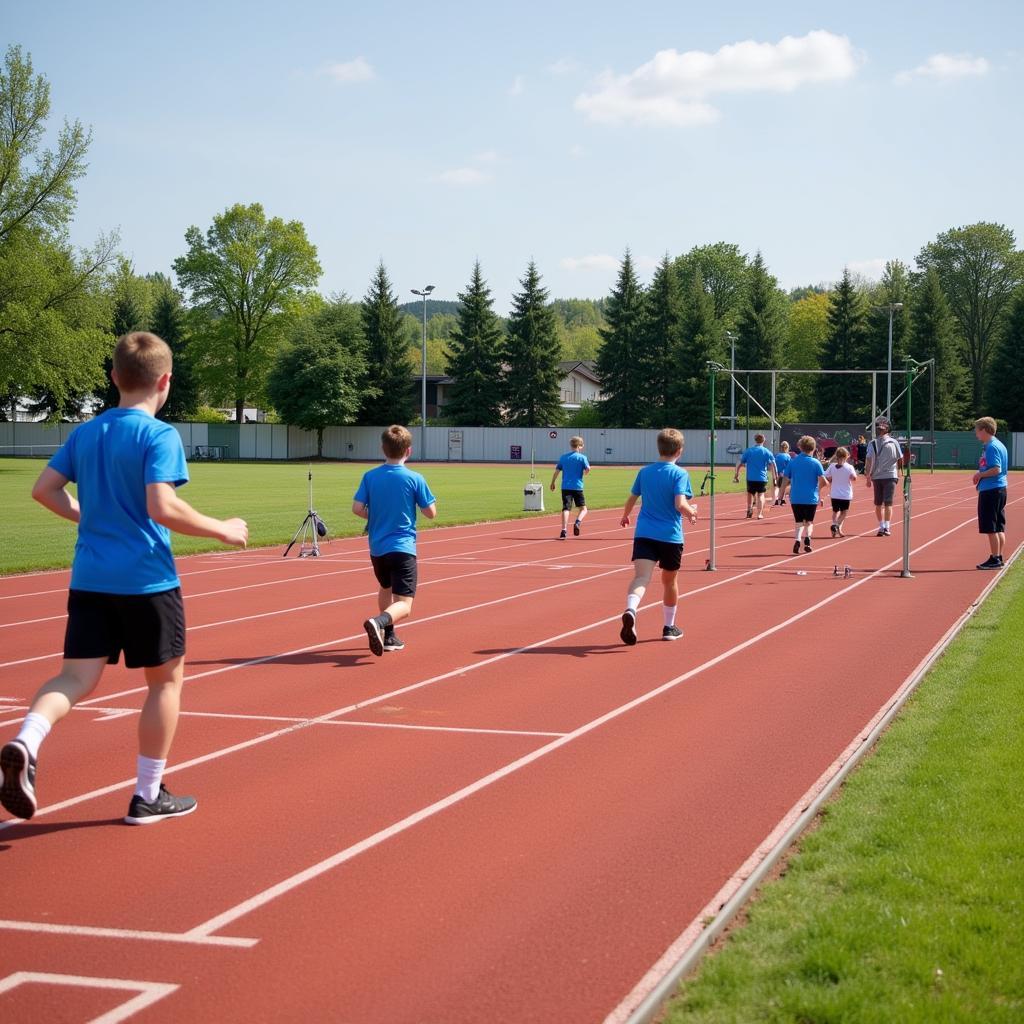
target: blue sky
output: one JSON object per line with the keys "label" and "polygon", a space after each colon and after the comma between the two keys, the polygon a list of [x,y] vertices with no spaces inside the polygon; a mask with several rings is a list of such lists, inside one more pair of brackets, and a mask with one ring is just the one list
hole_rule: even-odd
{"label": "blue sky", "polygon": [[208,226],[213,214],[236,202],[261,201],[269,214],[302,220],[321,257],[321,290],[361,297],[381,257],[403,301],[412,287],[435,284],[438,298],[456,298],[478,257],[503,313],[529,258],[534,258],[553,296],[601,296],[613,284],[617,259],[629,245],[646,279],[659,256],[721,239],[761,251],[784,286],[836,279],[845,265],[872,277],[887,257],[909,260],[941,229],[982,219],[1006,223],[1024,243],[1020,109],[1024,94],[1024,4],[1003,0],[962,2],[691,2],[347,3],[182,2],[171,4],[0,0],[0,44],[20,43],[51,82],[55,120],[78,117],[95,132],[72,238],[83,245],[115,227],[138,272],[168,271],[189,225]]}

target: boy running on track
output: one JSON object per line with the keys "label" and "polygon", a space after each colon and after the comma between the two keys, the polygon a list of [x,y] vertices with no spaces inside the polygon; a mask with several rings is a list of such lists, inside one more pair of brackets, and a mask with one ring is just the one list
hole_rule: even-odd
{"label": "boy running on track", "polygon": [[574,503],[578,511],[573,527],[573,536],[579,536],[583,519],[587,513],[584,491],[584,476],[590,473],[589,459],[583,454],[584,440],[579,436],[575,436],[570,439],[571,451],[559,457],[549,488],[554,492],[559,473],[563,473],[562,488],[562,514],[560,539],[566,539],[569,515]]}
{"label": "boy running on track", "polygon": [[854,494],[854,483],[858,477],[855,468],[849,462],[850,452],[844,447],[839,447],[834,454],[835,462],[827,467],[824,474],[830,484],[832,515],[831,533],[833,537],[844,537],[842,526],[848,513]]}
{"label": "boy running on track", "polygon": [[[188,479],[185,455],[178,431],[154,416],[168,399],[173,357],[167,345],[152,333],[138,332],[120,337],[114,352],[112,378],[120,394],[120,405],[79,426],[55,454],[34,485],[32,497],[54,513],[79,525],[71,576],[62,671],[39,690],[17,736],[0,750],[3,778],[0,801],[10,813],[27,820],[37,811],[35,785],[38,750],[53,726],[96,688],[107,664],[116,664],[123,650],[126,668],[143,668],[149,692],[140,715],[136,787],[124,822],[132,825],[151,824],[196,810],[196,798],[172,796],[161,782],[178,719],[185,649],[185,620],[180,585],[170,544],[170,530],[244,547],[249,534],[243,519],[217,520],[198,513],[175,493]],[[77,500],[64,489],[69,482],[77,483]]]}
{"label": "boy running on track", "polygon": [[984,417],[975,421],[975,435],[984,446],[979,462],[979,469],[971,479],[978,490],[978,511],[979,533],[987,535],[990,545],[990,557],[976,567],[985,570],[1002,568],[1004,564],[1003,554],[1005,542],[1008,453],[1004,445],[994,437],[998,426],[992,417]]}
{"label": "boy running on track", "polygon": [[788,442],[782,441],[780,447],[780,451],[775,456],[776,470],[773,505],[782,506],[786,504],[786,495],[789,484],[789,480],[784,471],[791,461],[790,447]]}
{"label": "boy running on track", "polygon": [[758,520],[764,518],[765,497],[770,469],[773,481],[777,481],[775,456],[764,444],[765,436],[758,432],[754,437],[755,444],[744,451],[736,465],[734,475],[734,482],[738,484],[741,465],[746,465],[746,480],[747,501],[746,518],[752,518],[756,504]]}
{"label": "boy running on track", "polygon": [[405,646],[394,631],[394,624],[410,615],[417,586],[416,513],[418,507],[429,520],[436,517],[436,501],[422,475],[411,471],[404,464],[412,449],[412,435],[404,426],[392,425],[382,433],[382,449],[386,459],[385,463],[365,473],[354,496],[352,510],[355,515],[367,519],[371,562],[379,586],[378,599],[379,614],[364,621],[370,649],[375,656],[402,650]]}
{"label": "boy running on track", "polygon": [[680,431],[669,428],[658,433],[657,444],[660,460],[640,469],[624,507],[620,525],[628,528],[631,513],[637,501],[641,499],[641,510],[637,520],[632,552],[634,578],[629,587],[626,609],[623,613],[620,637],[626,645],[637,644],[636,614],[657,563],[662,571],[664,625],[661,639],[672,642],[684,636],[675,623],[678,598],[678,576],[684,544],[681,516],[686,515],[691,523],[697,522],[697,509],[686,500],[693,497],[688,471],[674,464],[682,454],[684,439]]}
{"label": "boy running on track", "polygon": [[876,421],[876,437],[869,442],[866,449],[865,476],[869,487],[873,488],[876,517],[879,524],[876,536],[890,536],[893,501],[901,467],[909,463],[909,451],[905,456],[898,440],[891,435],[889,419],[880,416]]}
{"label": "boy running on track", "polygon": [[815,439],[805,434],[798,443],[799,451],[786,468],[786,474],[791,482],[791,505],[796,525],[793,555],[800,554],[802,538],[804,553],[811,553],[811,540],[815,515],[819,502],[819,487],[829,484],[820,462],[814,457]]}

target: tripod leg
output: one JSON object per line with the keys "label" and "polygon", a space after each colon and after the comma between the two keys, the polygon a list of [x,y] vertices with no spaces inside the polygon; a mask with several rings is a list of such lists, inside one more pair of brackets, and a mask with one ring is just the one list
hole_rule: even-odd
{"label": "tripod leg", "polygon": [[304,520],[286,547],[282,557],[287,557],[290,551],[295,544],[298,538],[300,533],[302,533],[305,525],[305,520]]}

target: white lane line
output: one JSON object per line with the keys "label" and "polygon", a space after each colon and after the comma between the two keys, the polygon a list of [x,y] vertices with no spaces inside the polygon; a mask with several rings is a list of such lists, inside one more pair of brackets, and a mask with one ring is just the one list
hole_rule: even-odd
{"label": "white lane line", "polygon": [[[901,556],[802,611],[717,655],[701,665],[684,673],[564,735],[360,841],[270,887],[190,930],[186,935],[206,937],[285,894],[486,788],[581,737],[635,709],[801,620],[864,585],[888,569],[903,562]],[[913,554],[923,550],[977,520],[973,517],[916,549]]]}
{"label": "white lane line", "polygon": [[[184,933],[97,927],[81,925],[49,923],[15,920],[0,920],[0,930],[5,930],[47,934],[119,939],[129,939],[187,944],[196,944],[196,937]],[[258,943],[259,939],[219,936],[212,936],[200,944],[242,948],[250,948]],[[211,942],[210,938],[218,941]]]}
{"label": "white lane line", "polygon": [[40,984],[104,989],[138,993],[135,996],[111,1010],[92,1019],[88,1024],[119,1024],[179,989],[178,984],[50,973],[19,971],[0,981],[0,994],[24,984]]}

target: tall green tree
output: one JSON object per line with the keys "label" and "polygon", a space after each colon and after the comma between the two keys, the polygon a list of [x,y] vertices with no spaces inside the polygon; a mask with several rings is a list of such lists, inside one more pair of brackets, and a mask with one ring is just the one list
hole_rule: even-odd
{"label": "tall green tree", "polygon": [[[917,354],[908,350],[909,324],[911,315],[910,292],[910,278],[907,266],[899,260],[891,260],[886,263],[880,282],[864,292],[867,308],[863,349],[859,359],[865,368],[888,368],[890,309],[892,304],[892,319],[893,415],[895,422],[903,422],[902,400],[896,400],[903,387],[904,356]],[[886,385],[884,377],[879,376],[880,405],[884,404]],[[902,308],[895,308],[898,303]]]}
{"label": "tall green tree", "polygon": [[[821,369],[859,369],[864,348],[866,324],[866,305],[864,297],[855,286],[848,268],[831,296],[828,314],[828,333],[822,349]],[[817,418],[823,422],[849,423],[866,417],[870,401],[870,382],[866,376],[846,374],[842,375],[822,375],[817,384]]]}
{"label": "tall green tree", "polygon": [[368,389],[362,405],[359,422],[369,425],[386,426],[394,423],[407,424],[414,415],[413,367],[410,361],[410,352],[396,298],[384,264],[380,262],[362,304],[362,326],[366,349]]}
{"label": "tall green tree", "polygon": [[597,373],[601,381],[602,400],[601,409],[605,425],[615,427],[631,427],[643,424],[649,411],[649,363],[647,359],[645,324],[645,296],[637,277],[631,255],[627,248],[621,264],[616,284],[605,306],[606,326],[600,329],[602,344],[597,357]]}
{"label": "tall green tree", "polygon": [[104,362],[104,383],[100,395],[102,409],[115,408],[119,403],[119,393],[111,378],[113,344],[123,335],[146,328],[147,317],[146,300],[146,283],[136,276],[129,261],[122,257],[118,262],[118,268],[114,279],[111,329],[112,337],[110,352]]}
{"label": "tall green tree", "polygon": [[643,374],[648,390],[645,414],[640,417],[638,425],[655,427],[667,424],[671,416],[674,384],[678,371],[676,360],[682,346],[686,309],[676,264],[665,255],[657,267],[648,290],[643,331]]}
{"label": "tall green tree", "polygon": [[[801,296],[793,301],[789,310],[785,362],[788,369],[819,369],[821,360],[821,352],[828,334],[828,314],[831,293],[800,289]],[[787,418],[795,422],[813,420],[817,414],[816,388],[820,378],[813,374],[794,374],[788,382],[784,396],[788,409],[784,411]]]}
{"label": "tall green tree", "polygon": [[524,276],[520,281],[521,291],[515,294],[504,347],[503,393],[507,422],[515,426],[542,426],[558,422],[562,413],[560,401],[560,351],[554,314],[548,304],[548,293],[543,287],[535,263],[531,260]]}
{"label": "tall green tree", "polygon": [[501,363],[503,332],[494,310],[490,291],[483,277],[479,260],[474,265],[468,288],[458,294],[459,304],[456,322],[449,334],[446,355],[446,371],[453,379],[445,415],[453,424],[471,426],[498,426],[501,422],[502,387],[501,382]]}
{"label": "tall green tree", "polygon": [[677,259],[676,263],[684,289],[688,290],[695,274],[699,274],[705,291],[711,296],[714,315],[723,329],[731,329],[735,324],[747,286],[747,258],[734,243],[719,242],[697,247]]}
{"label": "tall green tree", "polygon": [[1014,431],[1024,431],[1024,285],[1015,293],[1004,321],[1003,331],[991,361],[991,377],[989,389],[991,414],[1008,422],[1010,429]]}
{"label": "tall green tree", "polygon": [[710,425],[712,414],[717,417],[721,408],[721,387],[717,388],[716,408],[711,410],[708,382],[708,362],[721,360],[722,334],[720,322],[716,316],[713,298],[705,289],[699,271],[692,275],[685,293],[685,310],[680,340],[675,359],[677,370],[673,388],[670,408],[674,425],[682,427]]}
{"label": "tall green tree", "polygon": [[[757,252],[748,269],[746,290],[739,308],[736,324],[736,346],[737,360],[741,367],[752,369],[783,369],[786,341],[788,308],[784,296],[779,289],[777,280],[768,270],[761,253]],[[770,411],[771,393],[771,376],[755,374],[745,384],[754,398]],[[777,385],[784,391],[789,382],[783,378]],[[776,394],[776,405],[780,406],[781,393]]]}
{"label": "tall green tree", "polygon": [[1024,255],[1017,250],[1013,231],[1001,224],[981,222],[941,232],[934,241],[924,246],[916,259],[921,272],[934,269],[938,275],[942,290],[959,325],[967,364],[972,377],[972,413],[981,416],[984,405],[986,378],[993,349],[1000,336],[1003,319],[1008,310],[1012,295],[1024,279]]}
{"label": "tall green tree", "polygon": [[178,422],[190,420],[197,412],[201,404],[200,390],[191,358],[180,297],[167,281],[159,290],[154,301],[149,324],[150,330],[165,341],[171,349],[173,357],[173,369],[172,384],[167,403],[158,414],[161,419]]}
{"label": "tall green tree", "polygon": [[173,262],[179,284],[192,295],[192,341],[198,358],[196,364],[204,385],[215,400],[229,399],[236,409],[236,420],[241,423],[246,402],[261,399],[273,355],[301,307],[302,300],[315,285],[321,273],[315,246],[309,241],[302,223],[267,217],[261,204],[235,205],[215,216],[205,235],[194,225],[186,231],[187,253]]}

